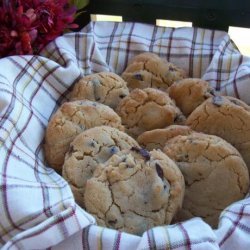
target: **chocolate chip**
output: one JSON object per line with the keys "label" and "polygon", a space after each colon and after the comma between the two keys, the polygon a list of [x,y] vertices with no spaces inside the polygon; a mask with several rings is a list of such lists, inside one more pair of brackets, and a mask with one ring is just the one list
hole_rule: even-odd
{"label": "chocolate chip", "polygon": [[123,94],[122,94],[118,96],[122,99],[127,96]]}
{"label": "chocolate chip", "polygon": [[110,148],[110,153],[113,154],[117,153],[118,152],[118,148],[115,146],[114,146]]}
{"label": "chocolate chip", "polygon": [[95,143],[92,141],[90,144],[91,147],[95,147]]}
{"label": "chocolate chip", "polygon": [[97,96],[96,101],[100,101],[100,99],[102,98],[98,97]]}
{"label": "chocolate chip", "polygon": [[163,180],[164,178],[164,173],[161,167],[157,162],[155,165],[158,176]]}
{"label": "chocolate chip", "polygon": [[113,220],[108,220],[108,223],[111,225],[115,225],[117,223],[117,219]]}
{"label": "chocolate chip", "polygon": [[143,81],[143,76],[139,73],[135,73],[133,76],[136,80]]}
{"label": "chocolate chip", "polygon": [[220,96],[215,96],[212,98],[212,102],[214,105],[219,107],[223,105],[224,101],[223,103],[223,98]]}
{"label": "chocolate chip", "polygon": [[133,166],[126,164],[126,168],[133,168]]}
{"label": "chocolate chip", "polygon": [[148,151],[146,149],[142,148],[132,147],[131,150],[137,152],[138,153],[145,158],[146,161],[149,161],[150,159],[150,155]]}
{"label": "chocolate chip", "polygon": [[158,208],[157,210],[152,210],[152,212],[159,212]]}

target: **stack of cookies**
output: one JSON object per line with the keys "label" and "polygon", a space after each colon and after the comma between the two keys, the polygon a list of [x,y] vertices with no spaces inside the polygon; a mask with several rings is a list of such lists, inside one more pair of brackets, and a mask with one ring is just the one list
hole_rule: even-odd
{"label": "stack of cookies", "polygon": [[77,203],[96,218],[98,225],[115,229],[138,235],[155,226],[170,224],[199,216],[213,227],[217,227],[220,213],[230,204],[245,197],[249,187],[250,149],[250,107],[236,98],[216,95],[209,83],[201,79],[189,78],[183,70],[152,53],[142,53],[132,59],[121,76],[110,72],[102,72],[86,76],[74,85],[70,95],[70,101],[63,103],[51,118],[46,131],[44,149],[47,162],[68,181]]}

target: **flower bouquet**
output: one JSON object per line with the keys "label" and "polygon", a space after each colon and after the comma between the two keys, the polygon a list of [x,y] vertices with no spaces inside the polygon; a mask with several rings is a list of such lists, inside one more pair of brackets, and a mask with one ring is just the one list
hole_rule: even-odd
{"label": "flower bouquet", "polygon": [[82,1],[54,0],[0,0],[0,58],[12,55],[38,54],[46,44],[53,40],[68,29],[73,29],[79,26],[73,22],[77,13],[77,9],[83,8],[87,3],[87,1]]}

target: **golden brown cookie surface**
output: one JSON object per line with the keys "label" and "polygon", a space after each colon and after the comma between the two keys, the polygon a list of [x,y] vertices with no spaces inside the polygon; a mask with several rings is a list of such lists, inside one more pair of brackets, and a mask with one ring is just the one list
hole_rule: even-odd
{"label": "golden brown cookie surface", "polygon": [[64,161],[65,154],[68,149],[70,144],[76,136],[86,129],[102,125],[108,125],[119,129],[124,130],[123,126],[121,124],[121,120],[119,116],[114,112],[114,110],[107,106],[102,104],[86,100],[82,101],[67,102],[62,105],[51,118],[48,124],[46,131],[44,149],[45,147],[45,156],[50,166],[60,171]]}
{"label": "golden brown cookie surface", "polygon": [[170,139],[178,135],[185,135],[189,134],[193,132],[193,130],[187,126],[177,125],[171,125],[167,127],[162,129],[156,129],[144,132],[137,138],[137,142],[143,147],[147,149],[147,150],[160,149],[162,150],[164,147],[166,142]]}
{"label": "golden brown cookie surface", "polygon": [[220,96],[215,96],[207,100],[194,110],[187,119],[186,124],[196,131],[216,135],[224,139],[233,145],[241,154],[249,169],[250,169],[250,153],[249,155],[250,147],[250,111],[249,106],[241,101],[231,97],[231,98]]}
{"label": "golden brown cookie surface", "polygon": [[84,203],[83,198],[85,187],[86,181],[91,178],[96,167],[99,163],[103,163],[109,159],[112,155],[120,151],[125,149],[129,149],[134,146],[137,147],[138,143],[132,138],[123,132],[118,130],[118,129],[106,126],[99,126],[86,130],[77,136],[71,144],[69,149],[66,155],[65,160],[63,167],[63,176],[69,183],[74,195],[76,200],[80,206],[84,207]]}
{"label": "golden brown cookie surface", "polygon": [[128,65],[124,72],[122,73],[122,77],[128,84],[129,89],[141,88],[141,89],[150,87],[165,90],[170,86],[176,81],[182,79],[186,77],[186,73],[184,71],[173,64],[159,57],[155,54],[151,53],[142,53],[135,57]]}
{"label": "golden brown cookie surface", "polygon": [[70,95],[70,100],[77,100],[86,99],[102,103],[114,109],[116,108],[118,104],[123,98],[129,94],[128,87],[127,89],[127,84],[121,77],[114,73],[110,72],[102,72],[94,74],[83,77],[80,81],[76,83]]}
{"label": "golden brown cookie surface", "polygon": [[145,231],[155,226],[169,224],[177,211],[181,206],[184,193],[184,183],[183,176],[174,162],[162,152],[154,150],[150,152],[137,148],[133,148],[130,150],[125,150],[113,155],[107,162],[99,166],[96,170],[93,177],[87,181],[84,199],[85,197],[86,210],[95,216],[99,225],[121,230],[130,233],[140,235]]}
{"label": "golden brown cookie surface", "polygon": [[191,112],[208,98],[213,96],[214,94],[214,90],[210,87],[209,83],[201,79],[197,78],[187,78],[176,82],[170,86],[168,90],[169,96],[175,100],[177,106],[178,106],[185,116],[188,116]]}
{"label": "golden brown cookie surface", "polygon": [[249,184],[249,174],[246,165],[238,151],[229,143],[217,136],[194,132],[189,135],[180,135],[169,140],[163,150],[168,156],[176,162],[184,177],[186,189],[184,199],[183,206],[177,217],[177,221],[182,221],[197,216],[201,217],[213,227],[217,227],[220,213],[229,205],[234,202],[244,198],[248,190]]}
{"label": "golden brown cookie surface", "polygon": [[121,101],[117,108],[117,112],[120,116],[122,120],[122,124],[125,126],[127,133],[136,138],[140,134],[146,131],[151,130],[158,128],[163,128],[174,123],[177,124],[183,123],[185,119],[180,110],[176,106],[173,100],[169,97],[167,93],[156,89],[150,88],[144,89],[137,89],[133,90],[130,94]]}

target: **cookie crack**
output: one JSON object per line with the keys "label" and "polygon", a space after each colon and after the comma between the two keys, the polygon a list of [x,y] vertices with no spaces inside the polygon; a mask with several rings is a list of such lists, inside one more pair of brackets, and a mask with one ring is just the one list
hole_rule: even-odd
{"label": "cookie crack", "polygon": [[[104,225],[105,223],[104,224],[105,219],[103,217],[105,216],[101,217],[99,216],[97,211],[97,213],[94,213],[93,211],[89,212],[103,222]],[[94,207],[95,207],[95,204],[90,200],[88,200],[89,203]]]}
{"label": "cookie crack", "polygon": [[[119,182],[125,182],[129,180],[134,176],[140,171],[142,171],[142,169],[138,169],[135,173],[131,174],[128,178],[122,180],[118,180],[114,182],[112,182],[112,186],[113,185]],[[134,192],[133,193],[134,195]]]}
{"label": "cookie crack", "polygon": [[149,215],[148,213],[153,212],[153,213],[157,213],[161,211],[161,210],[165,208],[163,207],[162,207],[158,210],[151,210],[150,212],[148,211],[143,210],[142,213],[137,212],[137,211],[129,209],[128,211],[138,216],[143,217],[149,219],[151,219],[154,223],[154,217]]}
{"label": "cookie crack", "polygon": [[137,144],[133,143],[131,145],[132,139],[130,142],[129,139],[131,137],[124,136],[126,137],[120,137],[122,136],[117,133],[116,136],[112,134],[110,136],[113,141],[114,141],[114,145],[115,145],[121,150],[123,149],[123,145],[122,147],[121,142],[125,142],[129,145],[131,146],[129,147],[137,146]]}
{"label": "cookie crack", "polygon": [[219,160],[211,159],[206,156],[207,155],[202,154],[202,156],[206,159],[211,162],[220,162],[224,160],[229,157],[236,156],[234,157],[239,157],[239,155],[237,154],[228,154],[224,156],[223,156],[218,153],[217,152],[217,156],[221,157],[220,158]]}
{"label": "cookie crack", "polygon": [[207,109],[207,105],[204,105],[204,106],[203,110],[206,115],[205,121],[206,120],[207,120],[210,115]]}
{"label": "cookie crack", "polygon": [[[109,77],[114,80],[115,84],[116,87],[120,82],[117,78],[111,75]],[[119,87],[120,87],[120,86],[119,85]]]}
{"label": "cookie crack", "polygon": [[[105,80],[105,76],[101,75],[103,74],[98,74],[98,75],[97,79],[98,77],[99,82],[98,84],[102,85],[104,88],[105,86],[102,81],[103,80],[104,80]],[[103,79],[101,80],[99,78]],[[91,82],[93,80],[92,78]]]}
{"label": "cookie crack", "polygon": [[[144,70],[151,74],[155,77],[160,79],[160,81],[168,86],[172,85],[171,84],[171,82],[169,82],[165,81],[163,76],[160,74],[158,74],[154,72],[150,71],[150,70],[147,66],[147,64],[149,60],[145,62],[144,65]],[[152,81],[153,81],[153,77],[151,77],[151,87],[153,86]]]}
{"label": "cookie crack", "polygon": [[[233,120],[234,120],[234,116],[232,114],[223,112],[221,109],[218,109],[218,111],[221,115],[225,117],[226,116],[227,117],[228,116]],[[227,111],[229,111],[228,108]]]}
{"label": "cookie crack", "polygon": [[112,202],[107,211],[105,212],[104,216],[105,218],[107,214],[110,210],[113,205],[115,205],[117,207],[121,214],[123,213],[121,207],[116,203],[113,192],[112,188],[112,184],[110,184],[110,181],[107,177],[108,184],[108,188],[110,192]]}
{"label": "cookie crack", "polygon": [[76,106],[74,112],[71,114],[67,113],[63,113],[65,116],[66,120],[70,121],[71,123],[73,118],[73,117],[77,115],[76,114],[79,110],[80,112],[79,107],[80,106]]}
{"label": "cookie crack", "polygon": [[242,127],[245,127],[247,125],[244,120],[245,119],[243,119],[239,116],[236,115],[237,118],[241,121],[242,125]]}
{"label": "cookie crack", "polygon": [[113,86],[112,88],[108,90],[105,97],[104,98],[105,103],[107,101],[105,100],[109,97],[108,96],[110,93],[112,91],[117,87]]}
{"label": "cookie crack", "polygon": [[246,194],[247,191],[244,192],[244,188],[241,183],[240,181],[240,177],[241,177],[240,173],[237,171],[236,170],[234,167],[232,170],[236,176],[237,178],[237,183],[240,190],[240,193],[245,194]]}
{"label": "cookie crack", "polygon": [[204,177],[202,177],[195,179],[190,183],[189,183],[185,181],[185,185],[188,187],[190,187],[194,184],[198,182],[200,182],[204,180],[209,178],[212,173],[217,169],[215,168],[213,168],[209,174]]}

